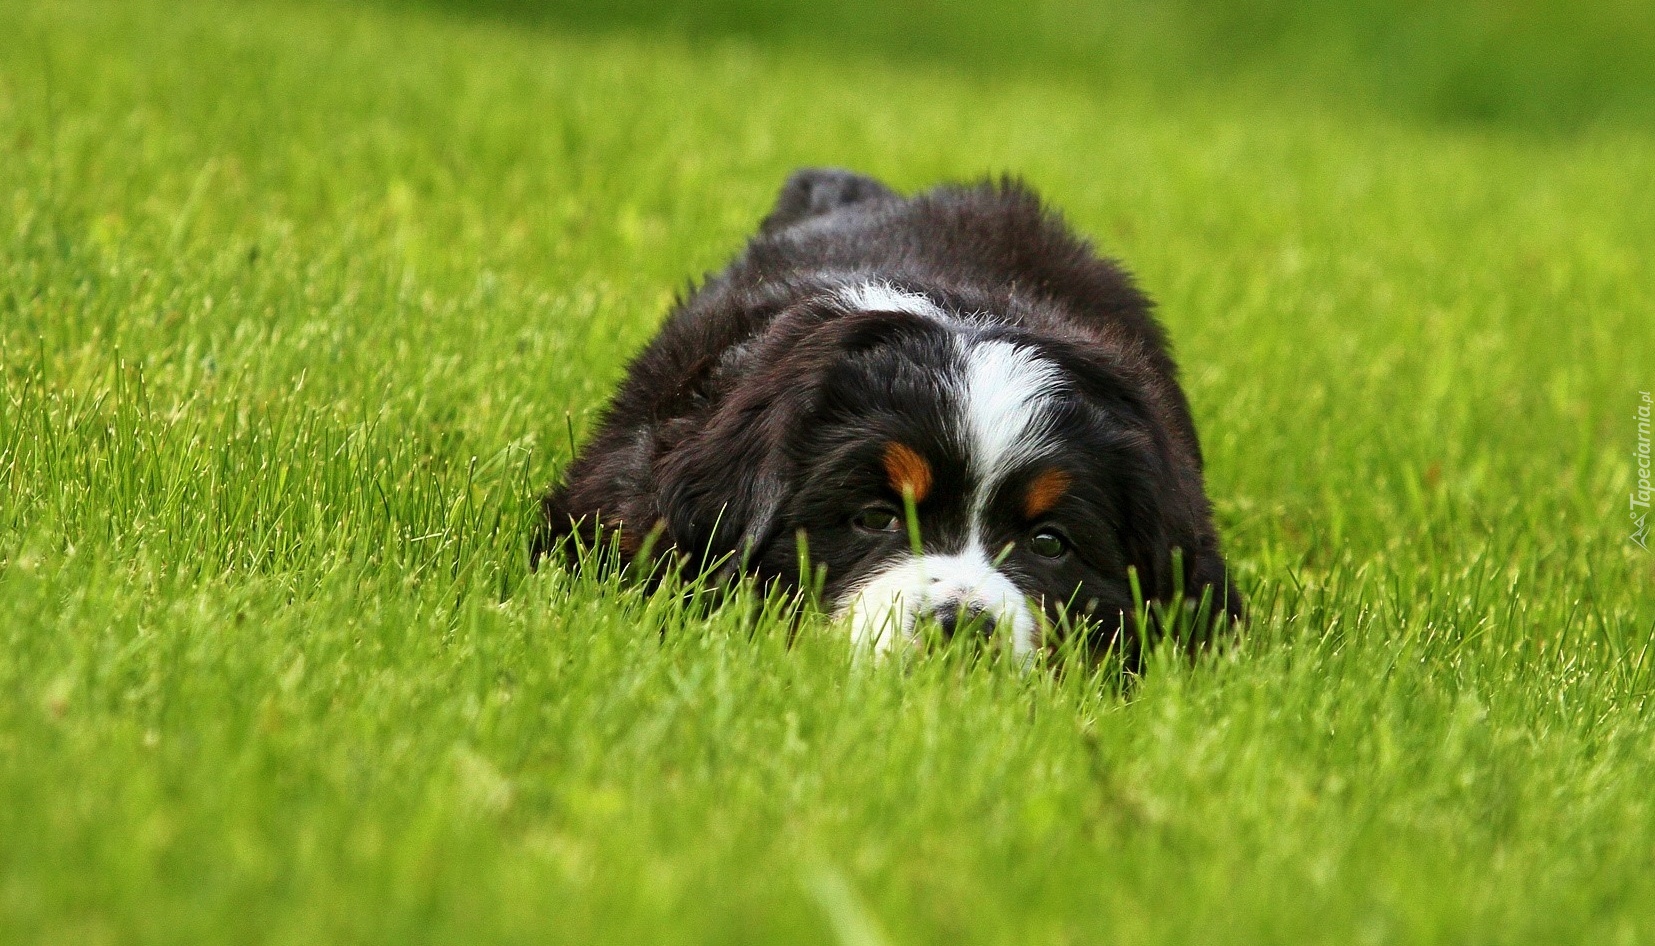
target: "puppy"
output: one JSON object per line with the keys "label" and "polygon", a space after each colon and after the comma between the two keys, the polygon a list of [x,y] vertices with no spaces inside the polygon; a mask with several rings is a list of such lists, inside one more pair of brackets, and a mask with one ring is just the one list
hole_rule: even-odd
{"label": "puppy", "polygon": [[672,555],[694,572],[733,569],[796,589],[803,559],[825,571],[821,592],[856,642],[880,651],[912,644],[935,630],[997,637],[1025,656],[1056,645],[1065,628],[1085,627],[1090,647],[1131,649],[1160,631],[1169,611],[1139,628],[1136,601],[1188,601],[1198,639],[1218,620],[1241,618],[1242,601],[1229,582],[1203,485],[1202,458],[1189,409],[1150,303],[1118,265],[1101,258],[1019,181],[941,186],[906,199],[871,178],[838,170],[808,169],[792,174],[758,233],[734,262],[677,303],[657,337],[635,360],[595,434],[546,498],[532,557],[608,543],[624,559]]}

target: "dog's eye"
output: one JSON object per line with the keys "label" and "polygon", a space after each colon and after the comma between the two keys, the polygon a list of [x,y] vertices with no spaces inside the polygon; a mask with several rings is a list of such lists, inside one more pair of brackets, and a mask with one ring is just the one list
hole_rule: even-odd
{"label": "dog's eye", "polygon": [[1066,538],[1059,532],[1053,529],[1045,528],[1033,534],[1030,538],[1028,544],[1031,551],[1038,556],[1053,559],[1061,557],[1069,548],[1069,544]]}
{"label": "dog's eye", "polygon": [[853,525],[865,531],[883,533],[892,533],[901,531],[901,521],[893,511],[882,507],[870,507],[860,511],[852,520]]}

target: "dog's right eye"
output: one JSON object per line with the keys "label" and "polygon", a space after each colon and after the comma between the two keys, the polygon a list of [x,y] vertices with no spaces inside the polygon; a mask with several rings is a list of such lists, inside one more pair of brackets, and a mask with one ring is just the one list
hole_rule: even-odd
{"label": "dog's right eye", "polygon": [[858,512],[852,519],[852,524],[865,531],[880,533],[892,533],[901,531],[901,521],[893,511],[882,507],[869,507]]}
{"label": "dog's right eye", "polygon": [[1029,541],[1029,549],[1042,558],[1054,559],[1061,557],[1069,549],[1069,544],[1066,538],[1059,532],[1051,528],[1045,528],[1033,534]]}

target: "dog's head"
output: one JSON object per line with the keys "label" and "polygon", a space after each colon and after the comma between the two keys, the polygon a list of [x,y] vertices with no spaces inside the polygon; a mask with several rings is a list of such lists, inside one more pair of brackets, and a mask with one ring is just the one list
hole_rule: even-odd
{"label": "dog's head", "polygon": [[[801,545],[811,565],[825,568],[825,597],[859,639],[883,650],[917,641],[927,625],[952,634],[1002,635],[1021,654],[1051,645],[1066,618],[1088,617],[1102,645],[1130,624],[1135,602],[1128,569],[1136,570],[1143,598],[1167,600],[1180,587],[1194,600],[1209,592],[1211,613],[1240,612],[1211,531],[1196,448],[1170,429],[1149,367],[1096,345],[1013,327],[988,315],[963,315],[922,296],[862,283],[791,307],[728,370],[738,376],[707,425],[665,457],[659,469],[663,518],[678,550],[694,555],[721,555],[760,575],[800,583]],[[1175,573],[1175,548],[1185,564]]]}

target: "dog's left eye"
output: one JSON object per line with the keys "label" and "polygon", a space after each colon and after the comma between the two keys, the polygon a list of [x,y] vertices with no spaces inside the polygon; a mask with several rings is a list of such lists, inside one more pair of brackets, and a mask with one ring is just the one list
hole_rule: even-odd
{"label": "dog's left eye", "polygon": [[852,519],[852,523],[859,528],[870,532],[889,533],[900,531],[900,520],[893,511],[879,507],[871,507],[861,511]]}
{"label": "dog's left eye", "polygon": [[1065,536],[1053,529],[1041,529],[1032,535],[1028,541],[1029,550],[1039,556],[1052,559],[1060,557],[1066,552],[1069,546]]}

